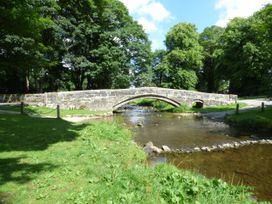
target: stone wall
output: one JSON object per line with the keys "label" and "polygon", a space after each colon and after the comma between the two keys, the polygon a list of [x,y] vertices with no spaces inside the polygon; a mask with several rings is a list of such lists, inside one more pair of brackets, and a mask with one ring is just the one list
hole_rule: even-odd
{"label": "stone wall", "polygon": [[128,102],[137,98],[142,98],[146,97],[157,98],[176,105],[183,103],[191,104],[195,101],[202,101],[204,104],[204,106],[217,105],[227,104],[231,103],[235,103],[237,99],[237,95],[215,94],[192,91],[171,89],[152,87],[143,87],[145,88],[123,89],[116,89],[94,90],[79,91],[61,92],[53,92],[41,94],[10,95],[0,95],[0,102],[16,102],[23,101],[28,104],[36,105],[41,106],[54,107],[58,104],[63,108],[86,108],[94,110],[112,110]]}

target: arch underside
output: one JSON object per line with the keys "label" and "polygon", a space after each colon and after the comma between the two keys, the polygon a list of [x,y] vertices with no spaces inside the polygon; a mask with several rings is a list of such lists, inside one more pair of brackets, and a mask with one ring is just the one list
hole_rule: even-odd
{"label": "arch underside", "polygon": [[124,100],[120,102],[113,106],[113,110],[115,110],[126,104],[127,104],[132,101],[138,99],[142,98],[157,99],[163,101],[172,105],[176,107],[180,106],[181,104],[175,100],[172,99],[164,96],[152,94],[142,94],[144,95],[135,96]]}

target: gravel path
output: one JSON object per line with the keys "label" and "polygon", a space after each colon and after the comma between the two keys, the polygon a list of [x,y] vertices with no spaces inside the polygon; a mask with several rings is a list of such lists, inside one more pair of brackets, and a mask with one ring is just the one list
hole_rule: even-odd
{"label": "gravel path", "polygon": [[[262,102],[264,102],[265,106],[272,106],[272,100],[270,100],[263,98],[259,98],[261,99],[253,99],[239,100],[238,103],[244,103],[248,105],[238,111],[243,112],[258,108],[259,107],[260,109]],[[235,112],[235,110],[229,110],[231,111],[215,112],[208,113],[202,114],[205,116],[212,119],[216,120],[223,121],[225,116],[228,114],[234,114]]]}

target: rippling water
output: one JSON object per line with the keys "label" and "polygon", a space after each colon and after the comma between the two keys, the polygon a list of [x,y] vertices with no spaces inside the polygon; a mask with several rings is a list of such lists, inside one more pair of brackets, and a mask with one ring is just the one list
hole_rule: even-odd
{"label": "rippling water", "polygon": [[[156,146],[167,145],[172,148],[191,147],[224,143],[234,141],[238,141],[244,138],[248,138],[250,135],[242,135],[234,129],[225,124],[221,122],[215,122],[208,119],[197,116],[180,116],[169,113],[150,112],[143,110],[132,111],[126,112],[117,117],[122,117],[128,125],[128,126],[133,127],[135,141],[140,144],[144,144],[150,141],[152,141]],[[141,127],[136,127],[139,123]]]}
{"label": "rippling water", "polygon": [[[272,134],[268,133],[261,135],[250,133],[243,133],[234,129],[223,123],[212,121],[206,118],[194,116],[188,116],[184,117],[168,113],[163,113],[148,111],[145,109],[136,109],[115,116],[116,119],[122,119],[134,131],[134,138],[137,143],[143,145],[151,140],[156,146],[167,145],[172,148],[177,148],[192,147],[218,144],[248,139],[251,137],[257,138],[259,137],[272,139]],[[257,198],[261,200],[272,200],[272,145],[251,145],[253,146],[242,147],[237,150],[233,149],[222,152],[202,152],[191,154],[171,154],[161,155],[152,159],[152,162],[167,162],[172,163],[178,167],[184,169],[189,169],[210,177],[222,178],[230,183],[237,184],[242,184],[252,186],[255,188],[254,192]]]}

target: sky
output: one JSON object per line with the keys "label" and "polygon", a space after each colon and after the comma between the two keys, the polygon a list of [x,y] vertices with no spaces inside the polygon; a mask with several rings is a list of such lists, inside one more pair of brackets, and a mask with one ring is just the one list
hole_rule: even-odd
{"label": "sky", "polygon": [[201,32],[207,27],[214,25],[225,27],[229,21],[235,17],[247,17],[259,10],[265,5],[272,2],[272,0],[119,0],[125,4],[129,11],[130,15],[142,25],[152,43],[152,50],[161,49],[165,49],[164,41],[167,33],[175,24],[182,22],[186,22],[195,24],[199,32]]}

